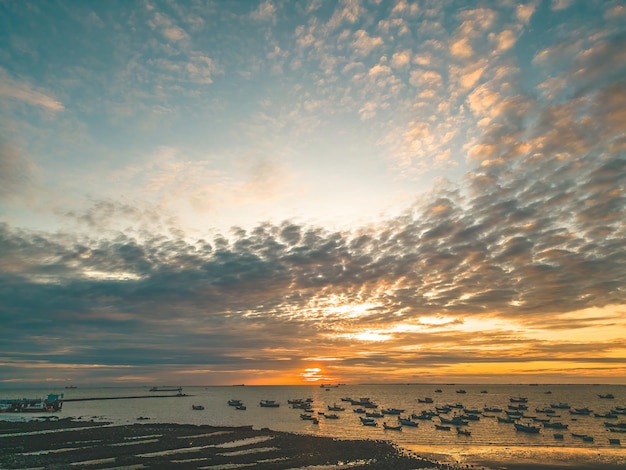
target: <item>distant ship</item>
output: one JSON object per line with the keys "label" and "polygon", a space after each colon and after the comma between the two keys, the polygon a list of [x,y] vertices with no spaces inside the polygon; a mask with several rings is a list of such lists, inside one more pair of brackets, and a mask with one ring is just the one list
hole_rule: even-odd
{"label": "distant ship", "polygon": [[63,394],[49,394],[46,398],[41,398],[1,399],[0,401],[0,413],[5,413],[28,412],[32,413],[41,412],[60,412],[63,404]]}
{"label": "distant ship", "polygon": [[181,393],[182,391],[182,387],[167,387],[169,386],[159,387],[155,386],[151,388],[150,389],[151,392],[177,392]]}

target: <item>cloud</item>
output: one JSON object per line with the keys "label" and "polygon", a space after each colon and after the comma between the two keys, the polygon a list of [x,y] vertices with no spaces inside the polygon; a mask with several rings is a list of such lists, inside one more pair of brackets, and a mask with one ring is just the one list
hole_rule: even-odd
{"label": "cloud", "polygon": [[516,39],[514,32],[510,30],[504,30],[496,36],[496,52],[500,53],[509,49],[515,45]]}
{"label": "cloud", "polygon": [[[583,359],[602,365],[622,358],[625,296],[624,215],[626,204],[624,36],[615,33],[621,9],[606,7],[607,26],[591,32],[591,27],[545,29],[527,45],[523,27],[534,19],[537,2],[488,9],[456,10],[374,2],[375,8],[350,0],[329,9],[315,2],[294,10],[266,0],[246,9],[237,5],[218,17],[260,25],[260,36],[241,36],[226,27],[222,41],[211,42],[217,16],[169,3],[162,13],[150,4],[132,20],[147,23],[151,30],[114,50],[124,63],[103,79],[113,90],[92,101],[135,117],[149,109],[167,117],[167,125],[148,135],[113,118],[120,139],[117,171],[90,187],[90,195],[57,212],[62,219],[56,231],[32,231],[1,223],[0,227],[0,320],[7,343],[0,373],[28,369],[33,377],[42,369],[68,375],[75,364],[109,379],[150,380],[162,373],[211,371],[223,378],[244,370],[311,368],[311,358],[342,356],[332,365],[348,377],[363,378],[363,369],[392,378],[490,365],[553,361],[555,370]],[[322,140],[348,162],[359,149],[376,147],[376,155],[393,160],[395,174],[422,194],[419,200],[371,225],[331,229],[314,222],[271,219],[277,201],[287,212],[305,190],[295,157],[311,141]],[[23,149],[4,141],[0,146],[0,199],[8,201],[32,182],[36,168]],[[55,113],[74,106],[58,101],[50,91],[2,70],[0,93],[11,101]],[[123,159],[137,151],[122,138],[156,143],[154,155],[124,164]],[[211,142],[194,154],[185,141],[183,113],[191,115],[201,134],[190,134],[189,142]],[[430,193],[418,175],[440,176],[442,167],[460,179],[456,184],[439,177]],[[363,141],[353,148],[342,139],[354,129]],[[307,9],[306,18],[295,23],[282,23],[290,14]],[[253,151],[243,144],[224,150],[232,139],[255,141]],[[237,225],[221,234],[216,228],[224,218]],[[362,161],[356,159],[346,167],[360,177]],[[332,127],[337,140],[315,132]],[[223,89],[217,74],[233,78]],[[259,223],[245,227],[247,212]],[[539,43],[543,49],[527,64]]]}
{"label": "cloud", "polygon": [[0,68],[0,96],[13,100],[23,102],[33,106],[39,107],[48,111],[57,112],[65,110],[64,105],[46,92],[36,89],[26,82],[12,78],[4,69]]}
{"label": "cloud", "polygon": [[479,59],[462,67],[452,66],[450,68],[450,81],[453,83],[458,83],[460,89],[466,91],[472,88],[478,83],[488,67],[488,61],[485,59]]}
{"label": "cloud", "polygon": [[215,63],[214,60],[200,53],[191,53],[189,62],[185,66],[185,68],[190,80],[195,83],[202,84],[211,84],[213,81],[213,75],[220,70]]}
{"label": "cloud", "polygon": [[366,31],[361,29],[354,33],[354,39],[352,43],[352,47],[353,47],[358,56],[365,57],[369,55],[375,49],[383,45],[383,41],[381,37],[371,36]]}
{"label": "cloud", "polygon": [[6,202],[18,199],[28,194],[33,187],[36,166],[15,144],[8,141],[0,139],[0,201]]}
{"label": "cloud", "polygon": [[453,42],[450,47],[450,52],[454,57],[466,59],[471,57],[474,53],[473,49],[470,43],[470,40],[466,37],[462,37]]}
{"label": "cloud", "polygon": [[411,60],[411,54],[410,50],[405,50],[403,51],[395,52],[392,57],[391,62],[392,66],[397,69],[401,69],[405,68],[410,64]]}
{"label": "cloud", "polygon": [[344,23],[348,23],[353,24],[357,22],[363,11],[361,2],[354,0],[342,0],[338,6],[334,11],[332,16],[328,22],[327,26],[331,30],[335,29]]}
{"label": "cloud", "polygon": [[551,9],[553,11],[559,11],[568,9],[572,4],[572,0],[552,0]]}
{"label": "cloud", "polygon": [[[560,314],[626,303],[623,214],[626,204],[626,162],[621,155],[608,153],[602,141],[564,158],[550,157],[569,144],[569,137],[543,128],[541,119],[525,131],[532,138],[526,151],[500,158],[497,163],[476,168],[468,177],[466,188],[443,187],[401,216],[374,225],[341,232],[290,222],[257,225],[253,230],[236,229],[229,235],[194,241],[158,236],[138,238],[123,235],[99,240],[80,239],[68,234],[34,234],[1,225],[0,242],[5,249],[0,255],[2,322],[16,360],[48,351],[52,343],[44,339],[53,336],[80,349],[81,360],[106,365],[127,364],[130,356],[134,363],[197,364],[198,351],[210,367],[246,368],[255,361],[249,353],[279,346],[295,361],[311,355],[310,341],[314,339],[316,354],[332,355],[332,350],[376,338],[392,338],[394,346],[441,343],[445,345],[439,354],[397,352],[372,350],[371,356],[346,358],[345,363],[381,371],[387,365],[477,362],[556,360],[554,344],[487,330],[482,335],[462,331],[484,316],[515,324],[537,325],[549,332],[567,328]],[[424,327],[419,318],[437,313],[457,320],[440,326],[446,334],[402,333],[401,322]],[[563,103],[563,114],[551,108],[549,121],[558,128],[577,124],[571,120],[560,123],[580,102]],[[610,87],[594,96],[598,120],[604,115],[604,105],[622,92]],[[568,352],[581,357],[598,345],[572,342],[557,358],[566,361]],[[621,320],[616,315],[570,324],[569,328],[585,329]],[[453,346],[471,339],[477,348],[461,356]],[[605,136],[610,140],[624,130],[617,117]],[[70,350],[48,359],[66,364],[76,357]],[[127,209],[133,217],[133,209],[100,206],[93,216]],[[479,345],[488,343],[503,348],[493,355]],[[506,151],[506,132],[493,146]],[[533,354],[517,355],[533,341]],[[252,171],[263,179],[267,169],[256,167]],[[617,341],[602,345],[606,352],[617,347]],[[70,332],[63,326],[72,321]]]}
{"label": "cloud", "polygon": [[274,4],[270,0],[266,0],[260,3],[258,8],[254,11],[253,11],[251,15],[253,19],[265,21],[274,19],[276,12],[276,8]]}
{"label": "cloud", "polygon": [[528,24],[530,21],[530,19],[535,11],[535,2],[529,2],[531,3],[517,5],[516,10],[516,16],[519,21],[523,24]]}
{"label": "cloud", "polygon": [[178,27],[167,27],[162,30],[164,36],[168,39],[174,41],[179,41],[185,39],[189,37],[186,32],[182,29]]}

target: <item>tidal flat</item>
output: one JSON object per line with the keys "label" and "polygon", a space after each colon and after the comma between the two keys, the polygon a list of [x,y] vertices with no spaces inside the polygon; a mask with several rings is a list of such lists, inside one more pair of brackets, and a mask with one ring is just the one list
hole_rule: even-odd
{"label": "tidal flat", "polygon": [[257,430],[250,427],[222,427],[156,423],[121,425],[83,420],[60,419],[56,420],[17,422],[0,421],[0,468],[9,469],[38,468],[45,469],[164,468],[221,470],[243,468],[275,470],[284,469],[399,469],[456,469],[454,466],[419,457],[389,442],[381,440],[347,440],[275,431],[266,428]]}

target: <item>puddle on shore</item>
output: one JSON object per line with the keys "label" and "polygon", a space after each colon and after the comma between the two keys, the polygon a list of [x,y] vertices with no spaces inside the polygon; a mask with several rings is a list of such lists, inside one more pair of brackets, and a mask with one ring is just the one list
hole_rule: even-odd
{"label": "puddle on shore", "polygon": [[152,435],[132,436],[124,436],[124,440],[132,440],[143,439],[158,438],[163,436],[163,434],[150,434]]}
{"label": "puddle on shore", "polygon": [[215,445],[215,447],[220,448],[230,448],[239,447],[247,445],[265,442],[274,438],[274,436],[259,436],[238,440]]}
{"label": "puddle on shore", "polygon": [[207,437],[231,434],[234,432],[232,431],[217,431],[215,432],[184,436],[177,436],[178,439],[189,439]]}
{"label": "puddle on shore", "polygon": [[206,461],[208,457],[201,457],[199,458],[177,459],[175,461],[174,459],[170,460],[171,463],[176,464],[190,463],[193,462]]}
{"label": "puddle on shore", "polygon": [[124,446],[139,445],[152,443],[159,442],[159,439],[149,439],[147,440],[141,440],[126,442],[115,443],[108,445],[111,446]]}
{"label": "puddle on shore", "polygon": [[244,450],[221,453],[216,454],[218,455],[226,457],[245,455],[257,453],[268,452],[276,450],[281,450],[276,447],[261,447],[259,448],[253,448]]}
{"label": "puddle on shore", "polygon": [[[356,466],[360,466],[368,463],[373,461],[369,460],[359,460],[357,461],[344,463],[339,465],[333,464],[315,465],[303,467],[291,468],[287,470],[343,470],[350,467]],[[431,469],[425,469],[428,470],[433,470]],[[420,470],[419,468],[415,470]]]}
{"label": "puddle on shore", "polygon": [[228,442],[221,444],[216,444],[200,446],[195,446],[171,449],[143,454],[137,454],[136,457],[154,457],[172,455],[180,453],[186,453],[197,452],[209,448],[231,448],[263,442],[274,438],[272,436],[259,436],[246,439]]}
{"label": "puddle on shore", "polygon": [[73,462],[68,465],[73,466],[94,465],[109,463],[114,463],[116,460],[115,456],[111,458],[106,458],[89,460],[85,461]]}
{"label": "puddle on shore", "polygon": [[80,431],[91,429],[99,429],[105,426],[85,426],[83,427],[75,427],[45,430],[24,432],[3,434],[5,433],[0,434],[0,438],[7,437],[15,437],[26,436],[47,434],[63,432]]}
{"label": "puddle on shore", "polygon": [[188,447],[171,449],[160,451],[140,454],[136,454],[136,457],[142,457],[146,458],[173,455],[181,453],[185,453],[198,452],[205,449],[210,448],[214,448],[214,445],[208,445],[204,446]]}
{"label": "puddle on shore", "polygon": [[252,463],[248,464],[227,464],[208,466],[198,467],[198,470],[230,470],[247,467],[255,466],[257,464],[255,463]]}
{"label": "puddle on shore", "polygon": [[45,455],[50,454],[67,452],[84,449],[86,449],[89,447],[69,447],[71,448],[48,449],[41,450],[37,451],[21,453],[15,455],[28,456]]}

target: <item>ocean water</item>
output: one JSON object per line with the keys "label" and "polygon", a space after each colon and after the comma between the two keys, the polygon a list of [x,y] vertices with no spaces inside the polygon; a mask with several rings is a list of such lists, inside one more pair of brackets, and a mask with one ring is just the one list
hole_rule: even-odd
{"label": "ocean water", "polygon": [[[499,423],[495,417],[505,413],[482,413],[479,420],[463,427],[471,431],[471,436],[457,435],[454,425],[450,431],[435,430],[439,420],[417,420],[418,428],[404,426],[402,431],[384,430],[381,422],[397,424],[397,416],[389,415],[378,419],[379,427],[361,426],[359,415],[352,410],[358,408],[341,400],[348,397],[355,399],[366,397],[383,408],[405,409],[404,416],[427,410],[434,410],[436,406],[462,404],[464,408],[481,410],[485,407],[497,407],[507,410],[512,396],[528,398],[526,415],[545,418],[549,415],[534,411],[538,408],[549,408],[550,404],[564,402],[575,408],[588,408],[601,415],[616,407],[626,407],[626,386],[612,385],[413,385],[343,385],[336,388],[322,388],[318,386],[256,386],[184,387],[185,397],[149,398],[79,401],[66,401],[58,416],[87,420],[110,421],[120,424],[144,422],[243,426],[342,438],[390,440],[403,447],[421,454],[430,454],[446,460],[468,462],[483,459],[505,460],[510,457],[515,459],[559,461],[576,453],[591,461],[626,462],[626,433],[612,433],[605,427],[604,422],[626,422],[626,414],[613,419],[571,414],[569,410],[559,409],[551,420],[568,424],[568,429],[560,430],[545,428],[537,435],[516,431],[513,424]],[[50,393],[64,393],[65,399],[122,397],[144,395],[162,395],[168,392],[150,392],[148,387],[124,387],[98,388],[81,387],[74,389],[56,389],[0,390],[0,398],[38,397]],[[301,410],[293,409],[286,400],[311,398],[316,417],[318,412],[339,414],[339,419],[327,419],[321,414],[317,425],[300,418]],[[0,415],[1,420],[22,420],[35,418],[41,415],[7,414]],[[247,407],[246,411],[237,410],[226,403],[230,399],[240,399]],[[259,407],[259,400],[275,400],[281,404],[278,408]],[[331,412],[327,407],[335,404],[345,407],[345,411]],[[572,433],[593,436],[593,442],[586,442]],[[418,403],[418,398],[432,397],[434,404]],[[599,394],[614,394],[615,399],[601,399]],[[609,438],[621,439],[621,445],[609,444]],[[204,411],[193,410],[191,405],[204,405]],[[563,440],[554,439],[554,432],[563,434]],[[463,410],[453,410],[447,417]],[[463,388],[466,394],[456,393]],[[532,422],[528,417],[521,422]]]}

